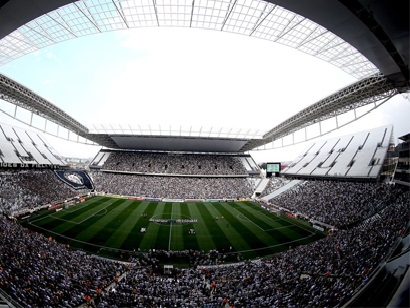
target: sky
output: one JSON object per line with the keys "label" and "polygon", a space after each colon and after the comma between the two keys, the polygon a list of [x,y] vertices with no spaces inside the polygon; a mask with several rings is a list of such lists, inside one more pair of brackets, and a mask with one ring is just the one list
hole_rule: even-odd
{"label": "sky", "polygon": [[[20,58],[0,67],[0,72],[24,85],[62,109],[72,117],[89,127],[95,124],[112,124],[168,127],[172,126],[219,127],[268,130],[310,105],[352,83],[356,80],[339,69],[325,62],[290,48],[268,41],[224,32],[185,28],[143,28],[112,32],[84,37],[57,44]],[[395,138],[408,133],[410,129],[407,118],[410,113],[410,103],[407,97],[398,95],[363,118],[322,138],[327,139],[381,126],[393,124]],[[307,145],[303,143],[295,146],[287,146],[283,148],[250,152],[256,161],[288,161],[296,158]],[[63,156],[84,158],[95,156],[100,147],[82,146],[46,136],[47,141]],[[14,123],[1,113],[0,122],[23,127],[22,123]],[[0,109],[10,108],[3,102]],[[329,129],[334,124],[329,120]],[[345,121],[351,119],[346,114]],[[370,107],[364,107],[363,113]]]}

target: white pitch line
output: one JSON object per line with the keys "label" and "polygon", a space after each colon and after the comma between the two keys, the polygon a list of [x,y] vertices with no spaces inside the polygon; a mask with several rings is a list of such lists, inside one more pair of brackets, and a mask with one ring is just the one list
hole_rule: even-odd
{"label": "white pitch line", "polygon": [[[295,223],[288,226],[278,227],[279,228],[264,229],[248,218],[241,212],[235,208],[232,209],[236,210],[239,214],[238,213],[237,217],[239,220],[239,216],[242,215],[248,221],[252,223],[258,227],[261,230],[265,232],[269,231],[274,230],[285,228],[289,228],[295,226],[308,232],[311,234],[313,234],[315,233],[310,230],[306,229],[299,225]],[[275,220],[269,217],[265,214],[258,211],[257,212],[257,213],[262,215],[271,220],[273,221]],[[279,217],[279,219],[286,222],[286,221]]]}
{"label": "white pitch line", "polygon": [[263,250],[268,248],[272,248],[286,245],[297,242],[304,240],[313,236],[313,234],[311,234],[311,235],[291,241],[285,242],[286,243],[281,243],[273,245],[263,247],[259,248],[251,249],[247,250],[237,251],[239,253],[252,251],[256,251]]}
{"label": "white pitch line", "polygon": [[[107,204],[105,207],[100,209],[89,216],[81,221],[77,222],[72,222],[76,224],[81,224],[86,221],[93,217],[99,212],[103,210],[105,210],[105,215],[108,211],[105,209],[111,205],[112,204]],[[60,220],[65,220],[63,219],[62,219]],[[68,221],[66,222],[71,222],[69,221]],[[54,219],[54,216],[53,217]]]}
{"label": "white pitch line", "polygon": [[[44,230],[48,232],[59,236],[66,239],[76,242],[96,247],[100,247],[100,249],[105,249],[113,251],[128,252],[134,252],[133,250],[129,250],[116,248],[100,245],[87,242],[68,237],[60,233],[54,232],[44,228],[34,225],[37,228]],[[32,224],[31,221],[30,224]]]}
{"label": "white pitch line", "polygon": [[85,206],[81,203],[80,203],[76,205],[65,210],[67,211],[64,212],[73,213],[82,209],[85,207],[87,207],[92,203],[87,203]]}
{"label": "white pitch line", "polygon": [[[260,228],[265,232],[270,231],[284,229],[290,228],[294,226],[298,227],[297,225],[293,224],[289,225],[280,227],[265,229]],[[239,213],[237,216],[237,218],[238,220],[248,222],[248,221],[253,223],[253,221],[252,221],[248,218],[242,213]],[[246,220],[240,218],[241,216],[245,218]],[[269,218],[268,216],[267,218]]]}
{"label": "white pitch line", "polygon": [[63,221],[69,223],[75,224],[78,225],[79,223],[64,219],[55,217],[51,214],[46,217],[51,217],[53,219]]}
{"label": "white pitch line", "polygon": [[[312,231],[301,226],[301,225],[294,223],[296,224],[292,224],[295,226],[312,234],[314,234],[316,233]],[[281,220],[287,222],[287,221],[280,217],[278,218]]]}
{"label": "white pitch line", "polygon": [[168,250],[170,250],[171,243],[172,231],[172,223],[173,207],[173,203],[171,203],[171,221],[170,226],[169,241]]}
{"label": "white pitch line", "polygon": [[259,228],[261,230],[265,232],[269,230],[267,230],[261,227],[253,221],[246,217],[244,214],[240,213],[239,215],[238,213],[238,216],[241,215],[245,218],[246,218],[247,221],[253,224]]}
{"label": "white pitch line", "polygon": [[[54,214],[56,213],[51,213],[48,215],[31,221],[30,223],[33,224],[38,221],[48,218],[51,218],[57,220],[63,221],[69,223],[75,224],[77,225],[81,224],[91,218],[95,216],[96,214],[97,213],[103,210],[105,210],[105,212],[104,214],[108,213],[107,212],[106,208],[112,204],[108,204],[107,206],[101,209],[100,209],[92,214],[90,216],[79,222],[75,222],[71,220],[67,220],[62,218],[55,217]],[[73,212],[68,212],[71,213],[76,211],[71,211]]]}
{"label": "white pitch line", "polygon": [[51,216],[50,215],[52,214],[49,214],[49,215],[32,220],[30,221],[30,225],[31,224],[38,221],[51,217],[54,219],[57,219]]}
{"label": "white pitch line", "polygon": [[248,218],[242,213],[240,211],[233,207],[233,209],[239,213],[237,216],[239,218],[238,216],[241,215],[245,218],[247,219],[247,221],[252,223],[256,226],[261,230],[266,232],[266,230],[262,228],[254,222]]}

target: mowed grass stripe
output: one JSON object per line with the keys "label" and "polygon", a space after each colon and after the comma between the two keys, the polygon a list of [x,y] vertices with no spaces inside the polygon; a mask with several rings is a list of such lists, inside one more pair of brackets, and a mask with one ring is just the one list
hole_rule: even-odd
{"label": "mowed grass stripe", "polygon": [[106,208],[107,213],[102,216],[94,216],[87,220],[81,224],[76,226],[65,232],[65,235],[71,238],[73,238],[79,241],[90,243],[97,245],[102,245],[104,242],[94,240],[94,235],[98,233],[101,229],[105,234],[106,230],[106,226],[114,219],[119,215],[122,209],[127,207],[126,200],[122,199],[118,199]]}
{"label": "mowed grass stripe", "polygon": [[61,214],[66,215],[69,213],[76,213],[77,216],[79,212],[80,211],[84,210],[84,205],[86,206],[91,205],[94,207],[100,204],[107,202],[111,203],[113,202],[113,198],[107,197],[96,196],[90,198],[83,202],[79,203],[64,210],[60,212],[54,213],[57,215]]}
{"label": "mowed grass stripe", "polygon": [[[85,202],[57,212],[46,213],[31,219],[32,228],[38,224],[41,233],[50,234],[60,242],[69,243],[74,247],[86,249],[91,252],[96,252],[100,248],[95,245],[130,251],[137,250],[146,251],[150,249],[178,250],[191,249],[208,251],[212,249],[229,252],[229,246],[233,247],[233,252],[240,252],[244,258],[253,258],[269,254],[301,244],[310,242],[325,236],[301,222],[284,216],[280,217],[251,202],[213,203],[171,203],[138,201],[100,197],[93,197]],[[149,218],[178,219],[198,219],[198,223],[182,225],[178,224],[160,224],[149,222]],[[187,233],[191,227],[197,232],[194,236]],[[147,233],[140,233],[140,227],[146,227]],[[148,213],[147,218],[141,217],[142,213]],[[68,217],[72,217],[72,221],[63,221]],[[64,237],[50,233],[56,231]]]}
{"label": "mowed grass stripe", "polygon": [[262,212],[255,206],[248,206],[238,203],[231,203],[229,204],[239,212],[243,214],[243,217],[239,216],[238,217],[239,220],[247,221],[254,224],[258,226],[273,237],[280,243],[284,243],[288,242],[293,241],[295,237],[301,237],[303,236],[297,229],[295,225],[283,220],[277,218],[274,220],[267,216],[268,212],[266,211]]}
{"label": "mowed grass stripe", "polygon": [[[294,240],[296,238],[301,238],[310,236],[315,233],[315,232],[306,226],[302,226],[295,220],[291,221],[282,219],[283,218],[275,216],[276,214],[271,213],[261,208],[254,204],[252,207],[244,207],[242,204],[241,208],[248,211],[252,208],[259,213],[259,217],[268,216],[275,218],[275,223],[284,226],[279,228],[278,226],[276,230],[269,230],[266,232],[271,233],[275,232],[276,236],[280,235],[280,242],[288,242],[286,238]],[[276,233],[279,232],[280,234]]]}
{"label": "mowed grass stripe", "polygon": [[[160,225],[156,223],[149,223],[149,224],[145,234],[144,235],[141,242],[140,247],[143,250],[148,250],[154,248],[156,248],[155,245],[160,227]],[[149,206],[154,208],[154,212],[153,213],[152,218],[162,218],[162,215],[164,211],[165,205],[166,204],[162,202],[156,203],[152,202]],[[147,217],[150,218],[152,217]]]}
{"label": "mowed grass stripe", "polygon": [[243,238],[242,234],[237,231],[232,225],[233,221],[231,222],[229,218],[227,220],[221,213],[218,209],[220,206],[222,207],[226,206],[222,203],[209,203],[208,208],[209,211],[213,217],[218,217],[218,220],[214,220],[215,224],[217,224],[224,233],[227,240],[226,239],[224,250],[226,251],[230,251],[230,245],[233,251],[240,251],[249,250],[252,248],[247,241]]}
{"label": "mowed grass stripe", "polygon": [[[32,223],[38,226],[41,226],[45,228],[49,229],[64,223],[65,221],[73,225],[74,221],[62,219],[63,216],[68,215],[68,213],[75,211],[79,211],[85,209],[89,205],[98,205],[103,203],[103,200],[96,200],[93,198],[88,201],[80,204],[75,205],[67,209],[64,209],[57,212],[55,210],[51,210],[40,216],[32,220]],[[46,225],[52,221],[56,221],[54,224]],[[104,201],[108,203],[108,198]],[[95,200],[94,202],[90,200]]]}
{"label": "mowed grass stripe", "polygon": [[[264,209],[257,204],[249,202],[243,202],[242,204],[248,204],[254,209],[260,213],[260,215],[264,215],[273,219],[276,223],[282,226],[278,228],[282,232],[288,233],[292,237],[296,236],[297,237],[306,237],[311,235],[316,232],[314,229],[302,223],[295,219],[289,218],[282,213],[280,217],[275,213],[270,212]],[[306,242],[310,242],[309,238]],[[246,209],[247,207],[241,206]],[[267,231],[270,232],[272,231]]]}
{"label": "mowed grass stripe", "polygon": [[[222,219],[226,227],[227,232],[238,236],[246,245],[244,244],[236,246],[228,240],[225,245],[233,246],[235,251],[241,251],[252,250],[257,249],[262,247],[266,247],[266,244],[263,242],[240,221],[236,219],[233,213],[229,210],[230,206],[226,203],[211,203],[210,211],[214,217],[218,217],[218,221]],[[235,239],[235,243],[238,243],[239,239]],[[244,249],[239,247],[244,245]],[[230,247],[226,247],[224,249],[226,250]]]}
{"label": "mowed grass stripe", "polygon": [[79,209],[74,211],[73,210],[69,211],[61,211],[54,214],[57,217],[64,220],[71,221],[75,223],[79,223],[86,219],[92,215],[100,211],[104,212],[106,206],[112,203],[112,198],[111,200],[108,198],[104,200],[95,200],[95,202],[93,197],[89,202],[84,202],[79,204]]}
{"label": "mowed grass stripe", "polygon": [[[275,224],[281,225],[275,230],[268,230],[267,233],[277,238],[278,241],[287,247],[296,245],[308,243],[323,237],[319,234],[315,234],[318,233],[312,228],[302,224],[296,220],[289,218],[285,216],[278,216],[274,213],[267,211],[256,204],[247,202],[237,203],[240,207],[248,211],[249,210],[253,209],[259,213],[259,215],[263,215],[270,218],[274,220]],[[283,247],[278,249],[283,250]]]}
{"label": "mowed grass stripe", "polygon": [[121,224],[115,228],[112,234],[105,243],[104,246],[109,247],[120,248],[125,241],[129,237],[134,237],[131,232],[135,224],[137,224],[141,217],[142,210],[141,209],[136,201],[131,201],[125,211],[122,212],[120,217],[117,217],[117,219],[121,219]]}
{"label": "mowed grass stripe", "polygon": [[275,220],[279,220],[279,216],[278,218],[276,212],[272,212],[263,208],[260,204],[248,201],[244,201],[242,202],[237,202],[237,206],[238,205],[245,208],[252,208],[253,210],[258,212],[265,213],[273,219]]}
{"label": "mowed grass stripe", "polygon": [[[185,246],[184,245],[184,240],[183,225],[181,224],[176,223],[172,223],[171,227],[173,232],[169,235],[171,236],[170,243],[170,249],[173,250],[184,250]],[[172,206],[172,219],[183,219],[182,214],[181,208],[181,204],[179,203],[173,203]]]}
{"label": "mowed grass stripe", "polygon": [[[88,203],[84,204],[82,208],[74,212],[68,213],[66,216],[64,211],[57,212],[64,214],[61,218],[57,220],[61,223],[55,229],[57,232],[64,233],[65,231],[70,229],[75,225],[86,223],[88,219],[92,218],[95,216],[99,216],[107,212],[107,209],[114,201],[109,199],[104,202],[100,203],[96,203],[93,202],[89,204]],[[73,216],[77,214],[79,216]]]}
{"label": "mowed grass stripe", "polygon": [[238,203],[237,202],[233,203],[233,202],[228,204],[238,212],[237,219],[246,223],[247,222],[251,222],[253,223],[265,231],[276,227],[274,222],[268,218],[264,215],[252,208],[248,206],[246,208],[242,206]]}
{"label": "mowed grass stripe", "polygon": [[282,227],[286,227],[293,228],[294,231],[298,228],[299,228],[304,231],[303,232],[302,234],[310,234],[308,233],[310,232],[306,233],[306,228],[308,228],[307,226],[303,225],[296,220],[291,218],[288,218],[286,215],[282,214],[279,216],[275,213],[270,212],[262,208],[258,205],[253,204],[252,208],[253,207],[256,210],[261,213],[264,213],[275,220],[275,223],[279,224]]}
{"label": "mowed grass stripe", "polygon": [[[136,215],[140,218],[133,224],[132,228],[129,232],[129,236],[126,237],[122,244],[120,248],[124,250],[135,250],[137,251],[140,246],[145,233],[140,233],[142,227],[148,229],[149,222],[149,218],[152,217],[155,211],[156,207],[149,202],[143,201],[136,201]],[[148,217],[141,217],[141,214],[143,214],[146,213]]]}
{"label": "mowed grass stripe", "polygon": [[[158,249],[169,250],[170,231],[172,232],[170,224],[160,224],[156,239],[154,246],[154,248]],[[162,214],[160,218],[165,219],[172,219],[173,217],[173,203],[165,203]]]}
{"label": "mowed grass stripe", "polygon": [[[200,248],[198,241],[197,235],[192,235],[188,233],[190,229],[194,229],[197,233],[199,232],[198,223],[194,223],[192,224],[186,224],[182,226],[183,234],[183,238],[184,248],[186,249],[190,249],[199,250]],[[196,219],[200,221],[202,217],[196,216],[190,211],[190,210],[197,205],[193,204],[181,203],[180,206],[181,211],[182,219]]]}
{"label": "mowed grass stripe", "polygon": [[[248,222],[257,225],[273,238],[279,243],[286,243],[291,242],[298,238],[310,235],[311,233],[299,228],[293,224],[291,224],[285,221],[282,221],[283,227],[278,227],[280,220],[273,221],[264,215],[266,212],[257,211],[257,207],[251,207],[247,206],[246,208],[237,203],[228,203],[239,212],[245,215],[245,221],[248,220]],[[242,220],[239,215],[237,219]],[[305,232],[298,232],[303,231]]]}
{"label": "mowed grass stripe", "polygon": [[198,245],[198,249],[208,251],[216,248],[215,240],[213,237],[213,235],[208,227],[209,227],[211,223],[212,217],[209,213],[203,209],[205,207],[203,203],[187,203],[187,208],[190,214],[190,217],[198,219],[198,222],[194,226],[196,233],[195,237]]}
{"label": "mowed grass stripe", "polygon": [[[315,233],[315,231],[311,228],[306,227],[308,226],[302,226],[296,221],[298,220],[294,220],[294,222],[291,228],[283,229],[285,230],[289,233],[293,234],[299,237],[304,237],[309,236]],[[281,219],[281,221],[286,221],[282,219]]]}
{"label": "mowed grass stripe", "polygon": [[92,208],[97,208],[97,206],[106,202],[112,203],[112,199],[111,201],[110,198],[92,197],[94,198],[89,199],[86,201],[72,206],[66,209],[63,209],[59,211],[56,211],[52,210],[48,215],[55,219],[59,219],[62,221],[66,220],[71,222],[74,223],[73,218],[75,218],[80,215],[80,213],[90,210]]}
{"label": "mowed grass stripe", "polygon": [[208,230],[207,235],[210,238],[204,238],[202,239],[198,238],[199,243],[202,249],[202,240],[205,244],[211,237],[214,244],[214,248],[209,249],[216,249],[220,251],[228,249],[231,244],[225,232],[217,222],[214,217],[221,215],[219,213],[215,212],[214,207],[214,203],[196,203],[196,205],[199,209],[202,220],[207,224],[205,225]]}
{"label": "mowed grass stripe", "polygon": [[297,245],[302,244],[306,244],[327,237],[327,233],[325,232],[321,232],[317,230],[312,227],[306,225],[304,222],[296,220],[285,215],[281,215],[278,219],[288,221],[295,225],[295,228],[299,228],[299,230],[303,230],[307,233],[306,234],[307,237],[301,239],[296,243]]}
{"label": "mowed grass stripe", "polygon": [[274,228],[283,227],[293,226],[293,224],[284,220],[283,220],[276,216],[276,214],[267,211],[256,205],[252,203],[244,202],[236,202],[235,204],[231,203],[231,205],[247,217],[248,213],[252,215],[255,219],[262,220],[271,227],[266,227],[266,231],[273,226]]}
{"label": "mowed grass stripe", "polygon": [[224,206],[217,206],[217,210],[224,216],[224,219],[227,219],[232,226],[244,239],[244,240],[248,242],[252,249],[258,249],[277,244],[277,240],[269,235],[253,223],[249,222],[245,222],[237,220],[237,211],[228,204]]}
{"label": "mowed grass stripe", "polygon": [[66,216],[70,213],[75,213],[72,217],[68,217],[71,221],[71,219],[76,217],[80,211],[87,211],[86,206],[91,205],[94,207],[98,205],[108,201],[108,202],[112,203],[112,199],[107,197],[92,197],[90,198],[84,202],[71,206],[69,208],[61,210],[61,211],[53,213],[53,217],[61,218],[62,216]]}
{"label": "mowed grass stripe", "polygon": [[[53,218],[54,220],[48,222],[44,224],[41,223],[41,221],[35,222],[35,224],[41,226],[41,227],[63,235],[71,238],[75,238],[75,234],[76,236],[80,230],[87,228],[88,224],[94,223],[99,220],[99,216],[93,216],[97,213],[100,212],[102,208],[106,208],[111,205],[112,205],[113,201],[108,199],[104,202],[97,205],[97,206],[93,207],[93,203],[89,204],[84,204],[90,216],[83,219],[81,224],[75,223],[71,220],[65,221],[58,219]],[[79,211],[77,212],[80,216],[84,214]],[[77,231],[72,232],[73,229]],[[63,212],[63,210],[57,213]]]}
{"label": "mowed grass stripe", "polygon": [[[88,229],[83,232],[78,239],[82,239],[83,234],[87,234],[87,241],[96,245],[117,248],[121,245],[120,244],[112,242],[112,245],[107,245],[107,241],[120,227],[129,216],[132,211],[133,211],[133,207],[129,206],[134,202],[131,200],[124,200],[124,202],[120,204],[115,208],[108,212],[96,223]],[[118,241],[122,243],[123,238],[118,238]]]}

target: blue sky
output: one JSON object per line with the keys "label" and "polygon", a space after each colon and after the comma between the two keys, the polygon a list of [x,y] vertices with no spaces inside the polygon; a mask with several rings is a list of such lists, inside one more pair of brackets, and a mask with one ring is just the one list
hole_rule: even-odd
{"label": "blue sky", "polygon": [[[302,109],[355,81],[355,79],[333,66],[290,48],[267,41],[229,33],[205,30],[178,28],[146,28],[112,32],[84,37],[58,44],[23,57],[1,67],[0,72],[16,80],[63,109],[68,114],[88,126],[101,123],[155,125],[167,126],[172,125],[218,126],[229,127],[259,128],[263,131],[273,127]],[[357,131],[390,124],[395,125],[395,138],[409,132],[406,116],[410,113],[410,101],[399,95],[360,120],[325,137],[350,134]],[[289,160],[297,156],[306,145],[300,145],[292,148],[264,151],[252,154],[256,160]],[[60,154],[67,156],[93,157],[98,149],[67,144],[47,137]],[[1,123],[8,119],[0,118]]]}

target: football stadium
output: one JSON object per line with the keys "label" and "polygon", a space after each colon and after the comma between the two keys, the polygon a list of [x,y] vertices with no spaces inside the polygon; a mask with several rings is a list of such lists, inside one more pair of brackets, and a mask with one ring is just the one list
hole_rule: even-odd
{"label": "football stadium", "polygon": [[[0,307],[348,307],[409,307],[410,223],[410,126],[395,118],[374,127],[361,126],[347,134],[332,134],[361,122],[399,97],[408,99],[410,88],[408,62],[409,50],[409,5],[406,1],[346,0],[272,1],[251,0],[179,1],[109,0],[52,1],[0,0],[0,72],[21,71],[18,61],[67,41],[86,41],[104,33],[151,28],[211,30],[211,38],[221,33],[239,34],[252,44],[257,38],[318,60],[350,77],[353,82],[334,92],[327,90],[324,83],[317,89],[328,93],[311,104],[300,103],[297,111],[287,117],[277,102],[273,109],[263,111],[263,120],[252,115],[259,101],[248,102],[245,107],[235,98],[222,97],[230,109],[238,109],[243,115],[225,114],[224,105],[208,105],[197,92],[196,113],[207,119],[210,111],[235,120],[239,128],[224,128],[161,124],[141,113],[131,114],[134,123],[87,125],[82,121],[98,113],[99,105],[85,106],[75,115],[62,109],[64,100],[77,100],[84,77],[77,71],[79,83],[69,83],[60,101],[44,98],[56,90],[52,80],[47,81],[48,93],[37,93],[37,81],[23,77],[32,73],[28,65],[20,79],[0,73]],[[77,158],[84,156],[83,149],[91,147],[96,150],[85,166],[75,166],[59,153],[58,147],[73,150]],[[217,100],[217,91],[211,77],[200,86]],[[163,84],[158,71],[158,93],[176,86]],[[280,150],[293,160],[275,159],[273,153]],[[195,118],[188,113],[176,118],[196,122]],[[289,82],[296,88],[304,83],[296,77]],[[304,147],[298,154],[292,149],[299,144]],[[118,95],[118,104],[109,108],[122,110]],[[104,91],[84,95],[99,97]],[[111,75],[106,84],[117,82]],[[148,119],[148,125],[141,125],[142,118]],[[85,75],[90,84],[97,81]],[[268,153],[262,161],[259,153]],[[111,119],[117,118],[113,109]],[[95,73],[105,76],[103,70]]]}

